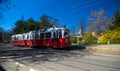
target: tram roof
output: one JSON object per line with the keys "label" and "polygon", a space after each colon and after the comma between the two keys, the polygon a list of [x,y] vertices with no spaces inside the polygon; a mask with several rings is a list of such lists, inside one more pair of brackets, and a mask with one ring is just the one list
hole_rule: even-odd
{"label": "tram roof", "polygon": [[17,34],[12,36],[17,36],[29,34],[33,33],[46,32],[54,31],[66,29],[67,28],[60,27],[62,28],[53,27],[49,27],[51,28],[47,28],[38,30],[30,31],[27,33]]}
{"label": "tram roof", "polygon": [[58,28],[50,27],[52,28],[48,28],[46,31],[46,32],[59,30],[65,29],[67,28]]}
{"label": "tram roof", "polygon": [[43,32],[47,32],[59,30],[65,29],[67,28],[58,28],[50,27],[52,28],[44,29],[43,29],[31,31],[28,33],[34,33]]}

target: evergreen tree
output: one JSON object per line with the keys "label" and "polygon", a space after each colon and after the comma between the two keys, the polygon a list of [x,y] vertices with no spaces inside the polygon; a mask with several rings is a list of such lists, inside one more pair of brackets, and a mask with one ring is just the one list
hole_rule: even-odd
{"label": "evergreen tree", "polygon": [[18,20],[15,24],[15,28],[13,28],[14,35],[15,34],[25,33],[30,31],[42,29],[52,27],[57,23],[57,20],[51,17],[46,15],[42,15],[40,19],[40,23],[39,21],[35,21],[32,17],[30,18],[26,21],[24,21],[24,17],[22,16],[20,20]]}
{"label": "evergreen tree", "polygon": [[120,28],[120,12],[116,11],[114,14],[114,17],[112,19],[112,24],[108,27],[110,27],[110,30],[117,29],[115,28]]}

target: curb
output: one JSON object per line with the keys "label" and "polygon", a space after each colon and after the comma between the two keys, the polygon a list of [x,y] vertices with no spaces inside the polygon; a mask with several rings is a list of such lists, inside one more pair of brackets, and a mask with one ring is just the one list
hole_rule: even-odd
{"label": "curb", "polygon": [[106,56],[118,57],[120,58],[120,55],[111,54],[103,53],[94,52],[91,54],[95,55]]}
{"label": "curb", "polygon": [[120,48],[116,48],[106,47],[87,47],[85,48],[89,50],[99,51],[103,51],[116,52],[120,52]]}
{"label": "curb", "polygon": [[120,57],[120,45],[92,45],[84,47],[87,48],[85,49],[94,53],[92,54],[98,55],[107,56],[111,56]]}
{"label": "curb", "polygon": [[116,52],[120,53],[120,45],[89,45],[91,46],[86,46],[87,51],[88,50],[99,51],[112,52]]}

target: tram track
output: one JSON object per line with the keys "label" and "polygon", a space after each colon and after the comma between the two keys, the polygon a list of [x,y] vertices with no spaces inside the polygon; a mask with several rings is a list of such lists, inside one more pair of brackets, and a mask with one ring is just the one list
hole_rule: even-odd
{"label": "tram track", "polygon": [[[120,71],[120,68],[116,67],[114,67],[103,65],[91,63],[79,61],[76,61],[68,59],[67,61],[77,62],[79,64],[83,63],[81,64],[87,64],[91,66],[91,65],[96,67],[97,65],[98,69],[100,66],[101,69],[104,68],[106,68],[110,70],[111,71],[115,70]],[[57,62],[51,61],[51,62],[62,65],[70,67],[79,69],[87,71],[94,71],[87,68],[79,66],[77,66],[65,63],[61,62]],[[102,68],[101,68],[101,67],[102,67]]]}
{"label": "tram track", "polygon": [[110,68],[116,69],[120,69],[120,67],[113,67],[105,65],[98,64],[86,62],[81,61],[77,61],[70,59],[65,59],[65,60],[69,61],[67,60],[76,62],[81,63],[88,64],[97,66]]}

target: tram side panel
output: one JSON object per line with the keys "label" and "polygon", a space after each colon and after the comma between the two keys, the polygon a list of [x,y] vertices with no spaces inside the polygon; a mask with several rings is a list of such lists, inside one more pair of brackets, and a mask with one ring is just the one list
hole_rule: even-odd
{"label": "tram side panel", "polygon": [[51,35],[52,37],[51,32],[46,32],[44,35],[44,46],[49,48],[53,46],[51,44],[52,40],[51,42]]}
{"label": "tram side panel", "polygon": [[[28,34],[23,34],[23,36],[20,34],[16,35],[16,39],[13,39],[12,42],[13,45],[26,46],[31,46],[29,47],[36,46],[43,47],[44,46],[49,48],[53,47],[51,48],[66,48],[70,46],[70,40],[66,37],[64,36],[66,36],[64,30],[64,29],[60,30],[55,30],[43,32],[39,32],[33,31],[26,33]],[[36,35],[37,32],[37,37]]]}

